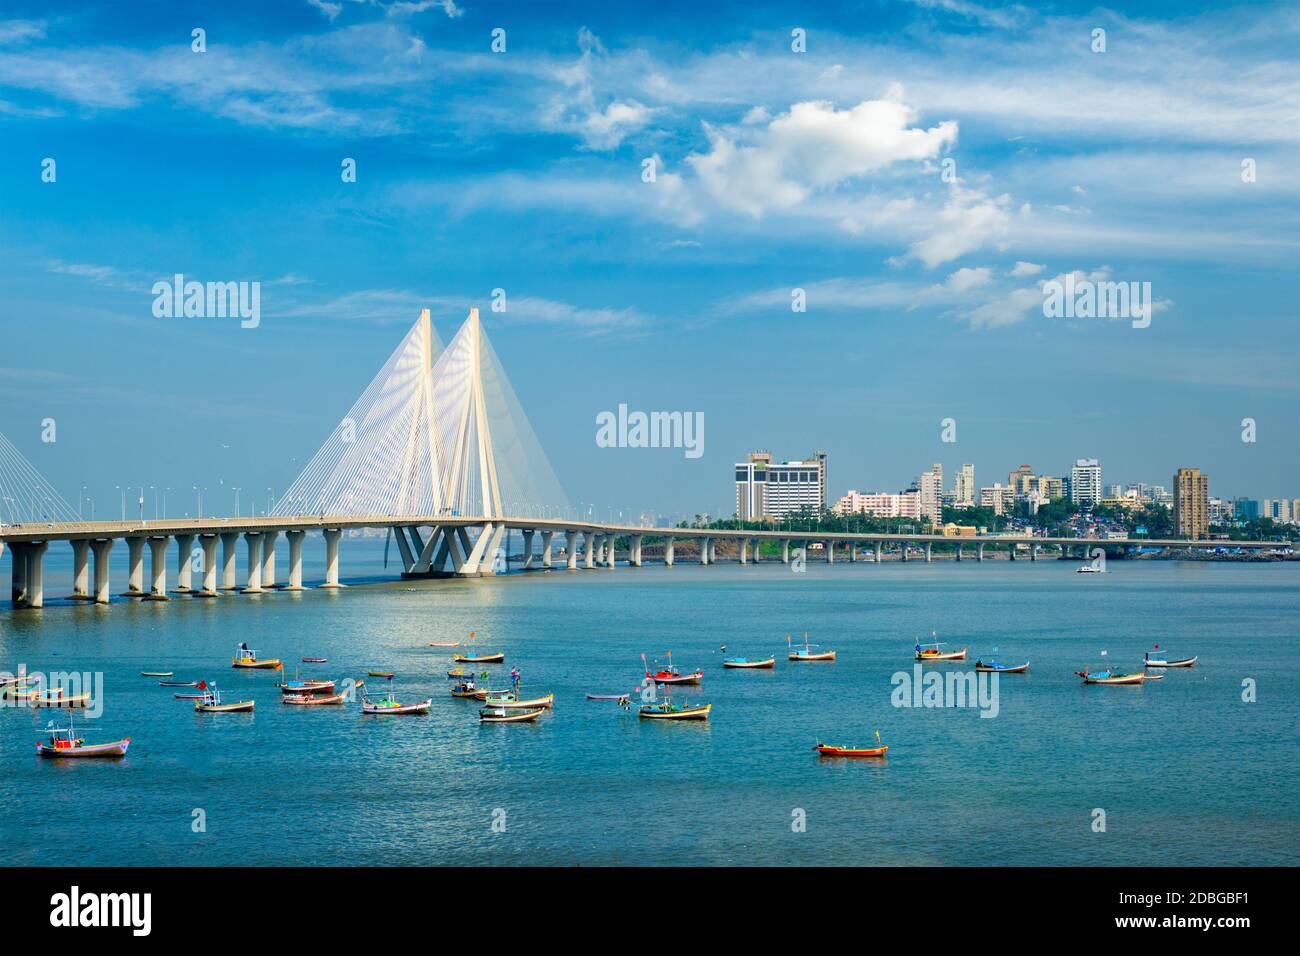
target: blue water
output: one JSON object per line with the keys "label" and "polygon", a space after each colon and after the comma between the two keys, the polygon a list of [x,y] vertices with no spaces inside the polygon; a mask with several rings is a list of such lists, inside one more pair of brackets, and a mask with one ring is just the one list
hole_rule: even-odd
{"label": "blue water", "polygon": [[[1294,865],[1300,862],[1300,566],[1111,561],[1108,575],[1079,576],[1070,562],[811,564],[803,575],[775,563],[513,574],[507,579],[362,584],[343,590],[84,606],[54,601],[42,612],[0,610],[0,669],[103,671],[104,714],[77,724],[89,742],[132,736],[131,754],[123,762],[39,762],[32,747],[51,712],[0,708],[0,834],[9,864],[635,864]],[[229,655],[239,640],[292,663],[304,655],[328,656],[331,663],[301,670],[341,678],[389,668],[401,698],[435,696],[430,717],[364,718],[356,708],[283,707],[271,673],[231,671]],[[892,707],[890,675],[912,671],[912,644],[932,631],[978,655],[1032,661],[1028,675],[1000,677],[997,718],[981,718],[977,709]],[[535,725],[480,726],[475,703],[449,697],[448,652],[427,642],[460,639],[473,628],[483,649],[503,649],[531,692],[555,692],[556,709]],[[669,647],[678,666],[705,669],[704,685],[685,696],[715,706],[707,724],[652,724],[583,693],[628,691],[637,683],[641,653],[660,658]],[[1132,670],[1153,643],[1202,663],[1142,687],[1083,687],[1072,671],[1103,662]],[[201,716],[138,671],[159,669],[217,681],[229,698],[256,698],[255,715]],[[344,541],[344,575],[354,583],[382,576],[382,542]],[[891,749],[885,761],[828,761],[812,753],[816,741],[867,745],[877,728]],[[833,665],[785,662],[785,634],[804,632],[840,653]],[[777,654],[775,671],[723,671],[721,658]],[[65,595],[71,579],[54,545],[46,594]],[[319,577],[319,542],[308,542],[308,578]],[[1257,702],[1242,702],[1245,678],[1257,681]],[[1094,808],[1106,813],[1106,831],[1092,832]]]}

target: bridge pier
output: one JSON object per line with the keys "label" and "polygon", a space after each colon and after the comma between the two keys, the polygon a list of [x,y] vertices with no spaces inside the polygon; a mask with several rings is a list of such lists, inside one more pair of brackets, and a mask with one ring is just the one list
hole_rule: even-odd
{"label": "bridge pier", "polygon": [[24,549],[26,553],[26,592],[24,603],[27,608],[38,609],[43,608],[43,559],[48,547],[48,541],[41,541],[28,544]]}
{"label": "bridge pier", "polygon": [[542,547],[541,564],[544,569],[550,569],[552,566],[552,541],[554,532],[548,530],[542,532]]}
{"label": "bridge pier", "polygon": [[264,593],[261,584],[262,560],[262,537],[260,532],[245,532],[244,536],[247,549],[247,572],[246,585],[240,593],[251,594]]}
{"label": "bridge pier", "polygon": [[849,540],[848,545],[848,560],[852,563],[856,563],[857,559],[857,543]]}
{"label": "bridge pier", "polygon": [[606,538],[605,547],[606,567],[610,569],[615,568],[616,552],[616,535],[610,533]]}
{"label": "bridge pier", "polygon": [[237,551],[239,535],[237,532],[225,532],[220,534],[220,538],[222,546],[222,583],[219,590],[232,591],[238,590],[237,579]]}
{"label": "bridge pier", "polygon": [[1030,561],[1036,561],[1037,557],[1038,547],[1036,543],[1030,542]]}
{"label": "bridge pier", "polygon": [[745,566],[748,562],[750,546],[750,540],[747,538],[737,538],[738,563]]}
{"label": "bridge pier", "polygon": [[754,539],[752,543],[752,550],[751,555],[752,559],[755,564],[760,563],[761,557],[761,553],[762,539]]}
{"label": "bridge pier", "polygon": [[830,564],[834,564],[834,548],[835,542],[832,540],[827,540],[824,544],[824,551],[827,563]]}
{"label": "bridge pier", "polygon": [[342,529],[324,529],[323,534],[326,545],[326,581],[318,587],[329,589],[335,589],[344,587],[339,581],[339,544],[342,534]]}
{"label": "bridge pier", "polygon": [[151,578],[152,582],[150,592],[144,596],[144,600],[151,601],[164,601],[169,600],[166,590],[167,549],[171,540],[169,536],[157,536],[149,538]]}
{"label": "bridge pier", "polygon": [[643,535],[633,535],[630,540],[630,553],[629,562],[632,567],[642,567],[642,547]]}
{"label": "bridge pier", "polygon": [[565,534],[566,546],[565,544],[566,564],[568,570],[573,570],[577,569],[577,542],[578,532],[573,530],[566,530]]}
{"label": "bridge pier", "polygon": [[271,529],[263,532],[262,553],[261,587],[265,590],[275,589],[276,585],[276,550],[277,542],[280,532],[276,529]]}
{"label": "bridge pier", "polygon": [[981,562],[985,560],[984,555],[984,543],[980,542],[977,546],[977,561]]}
{"label": "bridge pier", "polygon": [[1008,545],[1008,560],[1012,561],[1016,561],[1016,546],[1013,542]]}
{"label": "bridge pier", "polygon": [[521,531],[523,542],[523,554],[524,558],[522,566],[523,571],[531,568],[534,557],[533,546],[534,530],[526,529]]}
{"label": "bridge pier", "polygon": [[961,543],[956,544],[956,552],[955,559],[958,563],[963,560],[963,547]]}
{"label": "bridge pier", "polygon": [[90,582],[89,563],[90,541],[83,539],[70,541],[73,551],[74,581],[73,593],[69,598],[75,600],[91,600],[92,596],[89,591]]}
{"label": "bridge pier", "polygon": [[790,543],[789,539],[782,539],[782,563],[788,565],[790,561]]}
{"label": "bridge pier", "polygon": [[595,565],[595,544],[597,536],[594,532],[588,531],[584,533],[584,544],[583,548],[584,556],[584,567],[591,570]]}
{"label": "bridge pier", "polygon": [[874,542],[874,558],[876,563],[881,563],[883,556],[883,542],[879,540]]}
{"label": "bridge pier", "polygon": [[179,593],[189,593],[193,592],[192,583],[192,557],[191,552],[195,536],[194,534],[177,534],[175,538],[178,549],[177,584],[175,590]]}
{"label": "bridge pier", "polygon": [[26,582],[27,576],[26,543],[14,543],[11,547],[11,601],[12,607],[17,608],[23,607],[26,599]]}
{"label": "bridge pier", "polygon": [[93,554],[94,564],[94,593],[93,598],[95,603],[107,605],[110,601],[110,570],[109,557],[115,541],[110,538],[91,541],[90,546]]}
{"label": "bridge pier", "polygon": [[304,590],[302,582],[302,561],[303,541],[305,537],[305,530],[288,530],[285,535],[289,545],[289,582],[285,590],[292,591],[300,591]]}
{"label": "bridge pier", "polygon": [[708,565],[710,562],[710,552],[712,539],[707,537],[699,539],[700,555],[700,561],[701,565]]}
{"label": "bridge pier", "polygon": [[932,542],[927,541],[925,544],[925,559],[926,563],[932,563]]}
{"label": "bridge pier", "polygon": [[217,546],[219,539],[216,534],[204,534],[198,537],[203,555],[203,586],[200,591],[194,592],[197,596],[214,597],[219,594],[216,588],[217,574]]}
{"label": "bridge pier", "polygon": [[664,559],[666,567],[672,567],[674,563],[675,553],[675,538],[669,536],[665,541]]}
{"label": "bridge pier", "polygon": [[129,536],[125,539],[128,546],[128,589],[119,596],[125,597],[143,597],[143,553],[145,538],[138,536]]}
{"label": "bridge pier", "polygon": [[716,539],[710,538],[709,541],[709,563],[712,564],[716,563]]}

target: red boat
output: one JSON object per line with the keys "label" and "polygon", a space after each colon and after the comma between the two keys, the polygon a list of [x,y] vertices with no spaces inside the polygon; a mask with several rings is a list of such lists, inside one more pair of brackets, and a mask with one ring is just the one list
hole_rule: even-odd
{"label": "red boat", "polygon": [[[699,685],[704,675],[702,670],[691,673],[682,673],[673,668],[671,662],[671,651],[667,652],[668,666],[651,674],[646,664],[645,677],[653,681],[657,684],[674,685]],[[643,653],[642,657],[643,665],[647,662]]]}
{"label": "red boat", "polygon": [[884,757],[889,748],[887,745],[873,748],[850,748],[819,744],[815,748],[820,756],[837,757]]}

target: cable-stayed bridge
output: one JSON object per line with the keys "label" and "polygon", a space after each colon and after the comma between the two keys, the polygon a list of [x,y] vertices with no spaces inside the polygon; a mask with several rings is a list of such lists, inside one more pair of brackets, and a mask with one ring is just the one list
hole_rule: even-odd
{"label": "cable-stayed bridge", "polygon": [[[488,576],[507,570],[502,542],[515,530],[524,538],[523,569],[555,569],[557,556],[567,569],[616,567],[616,545],[622,541],[627,565],[641,567],[644,542],[660,541],[663,564],[674,565],[677,541],[692,540],[699,565],[715,563],[717,539],[733,539],[738,563],[757,562],[761,541],[776,540],[784,562],[807,555],[809,542],[821,543],[821,558],[833,563],[838,548],[852,561],[868,555],[880,562],[887,542],[901,544],[901,561],[916,547],[929,562],[935,542],[956,545],[958,561],[969,547],[982,562],[986,547],[1007,548],[1012,559],[1023,546],[1033,561],[1044,546],[1081,551],[1140,543],[1026,536],[962,540],[940,535],[836,534],[792,531],[727,531],[614,524],[571,519],[568,501],[481,326],[476,308],[445,347],[439,343],[425,309],[377,374],[266,517],[85,522],[12,445],[0,434],[0,556],[8,546],[12,557],[11,603],[18,608],[41,608],[44,603],[44,557],[51,542],[67,541],[73,550],[73,600],[110,602],[109,556],[117,540],[127,542],[128,582],[122,597],[164,601],[175,595],[214,597],[224,592],[256,593],[303,590],[302,551],[307,531],[321,531],[327,549],[324,588],[340,588],[340,540],[347,529],[386,528],[396,543],[405,577]],[[1223,542],[1143,539],[1142,546],[1212,548]],[[281,535],[287,543],[287,581],[278,581],[277,562]],[[1288,547],[1283,542],[1231,542],[1231,546],[1259,550]],[[168,552],[176,544],[176,583],[168,590]],[[244,584],[237,580],[239,539],[247,549]],[[146,545],[150,553],[150,581],[146,588],[143,563]],[[201,579],[194,579],[196,546]]]}

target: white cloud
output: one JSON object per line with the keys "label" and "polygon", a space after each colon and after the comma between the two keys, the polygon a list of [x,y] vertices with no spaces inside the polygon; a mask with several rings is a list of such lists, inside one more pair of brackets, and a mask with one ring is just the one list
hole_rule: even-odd
{"label": "white cloud", "polygon": [[1035,275],[1044,270],[1044,265],[1020,260],[1018,260],[1012,269],[1009,274],[1013,277],[1025,277]]}
{"label": "white cloud", "polygon": [[686,160],[713,199],[724,206],[758,218],[770,209],[787,209],[797,205],[818,190],[828,190],[898,162],[930,159],[957,141],[957,122],[947,120],[929,129],[914,127],[915,112],[902,103],[887,99],[864,101],[845,111],[826,101],[798,102],[763,128],[744,131],[705,125],[711,148],[706,154],[691,153]]}
{"label": "white cloud", "polygon": [[324,14],[332,23],[341,12],[342,8],[341,3],[328,2],[325,0],[307,0],[308,4]]}
{"label": "white cloud", "polygon": [[610,98],[602,108],[595,90],[595,76],[608,54],[600,39],[584,26],[578,36],[581,53],[577,60],[551,71],[551,78],[560,82],[563,89],[552,97],[540,114],[542,125],[552,130],[572,133],[581,137],[588,148],[603,151],[617,148],[626,137],[642,129],[650,122],[656,111],[632,98]]}
{"label": "white cloud", "polygon": [[0,44],[15,44],[45,37],[46,22],[42,20],[0,20]]}
{"label": "white cloud", "polygon": [[964,267],[949,275],[944,285],[953,291],[964,292],[987,285],[991,280],[991,269],[984,267],[972,268]]}
{"label": "white cloud", "polygon": [[992,239],[999,238],[1007,232],[1011,219],[1008,210],[1011,204],[1010,197],[1005,195],[992,198],[982,192],[953,184],[948,200],[938,215],[931,235],[910,245],[909,255],[932,267],[951,261],[983,246]]}

